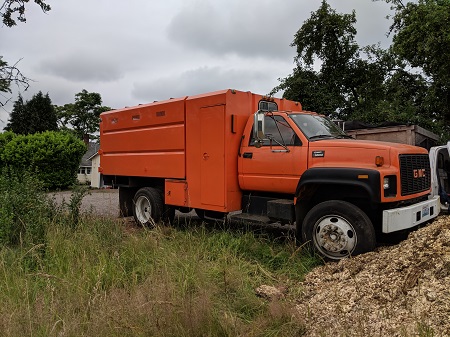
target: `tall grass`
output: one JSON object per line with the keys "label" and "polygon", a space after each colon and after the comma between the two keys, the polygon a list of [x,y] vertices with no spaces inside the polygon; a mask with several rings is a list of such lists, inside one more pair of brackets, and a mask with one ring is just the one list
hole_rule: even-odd
{"label": "tall grass", "polygon": [[[9,188],[0,189],[0,197],[7,209],[15,209],[18,213],[2,212],[1,227],[6,223],[12,228],[19,227],[12,240],[3,240],[0,252],[0,330],[2,336],[281,336],[296,336],[302,333],[304,328],[294,317],[289,299],[294,299],[298,289],[297,282],[319,261],[296,246],[291,238],[278,238],[265,234],[258,234],[246,229],[215,228],[203,223],[191,223],[187,226],[167,227],[161,224],[154,230],[138,228],[126,221],[96,217],[80,211],[80,201],[85,190],[76,191],[69,202],[58,205],[42,191],[30,176],[26,186],[18,187],[24,180],[17,179]],[[286,288],[286,297],[269,301],[256,295],[255,289],[262,284],[280,286]],[[39,234],[35,238],[30,229],[39,224]],[[27,205],[32,208],[32,217],[26,209]],[[25,245],[23,237],[31,237]],[[16,209],[19,202],[23,207]]]}
{"label": "tall grass", "polygon": [[221,232],[198,225],[188,229],[159,227],[151,231],[127,227],[121,222],[86,216],[76,229],[54,222],[47,232],[45,253],[32,273],[23,267],[22,258],[30,252],[15,248],[3,248],[0,252],[0,330],[6,336],[73,336],[77,335],[98,336],[224,336],[247,335],[251,336],[296,335],[303,327],[293,321],[288,302],[278,301],[276,305],[256,296],[255,288],[262,284],[291,286],[316,262],[311,258],[298,255],[289,244],[278,244],[250,233]]}

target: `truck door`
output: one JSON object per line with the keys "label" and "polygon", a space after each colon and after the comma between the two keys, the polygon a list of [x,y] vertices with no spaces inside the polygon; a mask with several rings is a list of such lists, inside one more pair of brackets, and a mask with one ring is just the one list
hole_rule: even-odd
{"label": "truck door", "polygon": [[[266,139],[260,148],[255,146],[255,142],[252,136],[251,129],[247,128],[248,134],[245,135],[241,149],[241,155],[239,159],[239,181],[241,189],[249,191],[258,191],[279,193],[294,194],[301,175],[307,168],[307,143],[303,144],[298,136],[284,117],[277,115],[275,116],[265,116],[265,123],[266,135],[273,140]],[[285,147],[279,145],[284,143]]]}
{"label": "truck door", "polygon": [[224,116],[225,106],[219,105],[220,106],[205,107],[200,109],[201,119],[200,131],[201,147],[201,161],[200,168],[201,172],[200,195],[202,205],[225,206],[225,165],[224,150],[225,146],[224,133]]}

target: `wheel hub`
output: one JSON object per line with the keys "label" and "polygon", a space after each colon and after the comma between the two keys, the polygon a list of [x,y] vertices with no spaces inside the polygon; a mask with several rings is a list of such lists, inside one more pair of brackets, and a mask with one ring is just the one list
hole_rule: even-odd
{"label": "wheel hub", "polygon": [[318,245],[324,253],[326,255],[333,257],[347,255],[353,251],[356,245],[356,237],[355,232],[351,224],[346,220],[340,217],[334,216],[322,218],[316,225],[315,238]]}

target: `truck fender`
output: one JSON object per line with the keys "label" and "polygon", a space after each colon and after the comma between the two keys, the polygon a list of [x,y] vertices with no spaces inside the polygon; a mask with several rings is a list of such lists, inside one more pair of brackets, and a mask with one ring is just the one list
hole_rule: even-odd
{"label": "truck fender", "polygon": [[365,191],[370,198],[371,202],[378,203],[381,201],[380,190],[380,176],[379,171],[367,169],[343,168],[311,168],[304,172],[299,181],[296,189],[295,196],[297,201],[304,200],[309,200],[313,199],[315,190],[319,187],[323,185],[357,187]]}
{"label": "truck fender", "polygon": [[[309,210],[319,202],[331,199],[345,199],[345,193],[352,189],[353,191],[358,190],[363,192],[366,198],[369,198],[370,203],[375,204],[381,202],[380,189],[380,175],[378,171],[367,169],[343,168],[311,168],[306,171],[299,180],[295,194],[295,213],[297,233],[301,233],[301,227],[306,216]],[[334,195],[328,195],[323,190],[323,186],[333,189]],[[318,190],[322,190],[322,196],[318,194]],[[352,197],[353,195],[347,193],[347,197]]]}

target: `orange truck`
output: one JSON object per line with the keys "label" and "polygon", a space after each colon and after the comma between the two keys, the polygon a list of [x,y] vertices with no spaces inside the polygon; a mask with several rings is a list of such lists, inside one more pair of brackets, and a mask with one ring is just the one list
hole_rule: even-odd
{"label": "orange truck", "polygon": [[235,217],[243,219],[296,224],[297,238],[303,242],[310,242],[314,249],[327,259],[335,260],[373,250],[379,235],[407,230],[433,219],[439,212],[438,197],[429,198],[431,183],[429,156],[425,149],[409,145],[352,139],[324,115],[302,110],[301,103],[234,90],[224,90],[195,96],[189,96],[106,112],[101,115],[100,132],[100,172],[106,185],[112,185],[119,188],[120,209],[123,216],[133,216],[140,225],[153,225],[160,220],[173,219],[175,210],[188,212],[194,209],[199,217]]}

